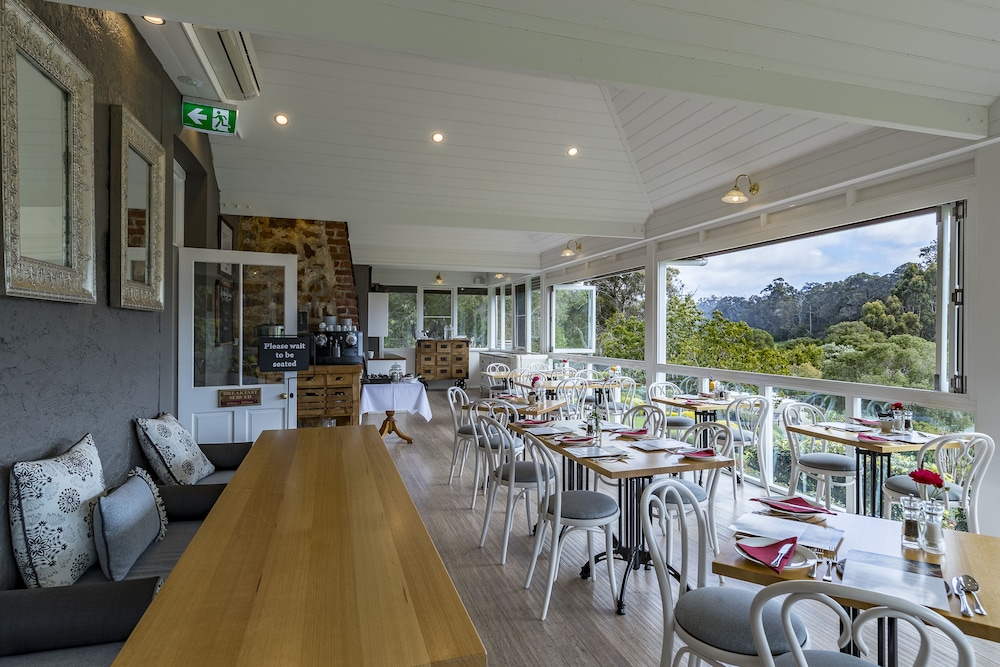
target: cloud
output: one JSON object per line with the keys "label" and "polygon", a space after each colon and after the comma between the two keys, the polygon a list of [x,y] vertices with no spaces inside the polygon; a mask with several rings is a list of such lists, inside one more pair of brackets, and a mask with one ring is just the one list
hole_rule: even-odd
{"label": "cloud", "polygon": [[747,297],[758,294],[776,278],[782,278],[799,290],[807,283],[823,283],[840,280],[861,272],[884,275],[909,262],[918,262],[920,249],[934,242],[937,235],[936,217],[932,213],[918,216],[852,228],[710,257],[705,267],[678,266],[680,280],[697,299],[713,296],[736,296]]}

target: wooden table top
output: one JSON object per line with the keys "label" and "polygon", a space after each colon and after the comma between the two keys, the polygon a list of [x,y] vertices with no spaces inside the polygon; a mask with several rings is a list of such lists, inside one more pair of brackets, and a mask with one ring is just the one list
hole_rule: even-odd
{"label": "wooden table top", "polygon": [[399,474],[374,425],[263,432],[120,652],[114,665],[429,665],[470,666],[487,664],[485,649]]}
{"label": "wooden table top", "polygon": [[[810,424],[788,425],[787,430],[803,435],[830,442],[834,442],[855,447],[879,454],[889,454],[901,452],[918,451],[924,443],[910,443],[895,441],[881,441],[859,440],[858,433],[844,430],[833,427],[827,427]],[[881,436],[877,428],[867,432],[874,436]]]}
{"label": "wooden table top", "polygon": [[[958,598],[949,595],[950,613],[938,611],[955,623],[965,634],[993,641],[1000,641],[1000,586],[993,575],[996,560],[1000,552],[1000,538],[945,529],[946,553],[942,555],[932,555],[916,550],[903,550],[900,543],[901,523],[880,518],[846,513],[827,516],[825,525],[845,531],[843,542],[837,554],[841,559],[852,549],[940,564],[946,581],[959,574],[972,574],[980,583],[979,596],[989,615],[961,616]],[[805,579],[809,568],[786,569],[780,574],[766,567],[739,556],[734,547],[735,540],[730,540],[712,562],[712,571],[717,574],[762,585],[766,585],[788,579]],[[834,575],[834,581],[839,581],[838,575]]]}
{"label": "wooden table top", "polygon": [[677,397],[668,397],[658,396],[650,399],[653,403],[658,403],[695,412],[717,412],[727,409],[731,401],[725,400],[703,398],[697,399],[693,399]]}
{"label": "wooden table top", "polygon": [[[506,399],[499,399],[516,407],[519,415],[530,416],[539,416],[551,413],[556,411],[567,405],[567,401],[554,399],[536,400],[536,404],[528,404],[527,399],[519,398],[510,398]],[[462,409],[468,410],[472,404],[465,404]],[[484,405],[479,409],[486,409]]]}
{"label": "wooden table top", "polygon": [[[619,439],[617,435],[609,431],[602,431],[602,447],[615,447],[627,451],[628,457],[624,460],[578,457],[566,451],[567,447],[592,445],[596,443],[568,443],[564,445],[555,440],[550,436],[539,436],[540,440],[552,450],[608,478],[621,479],[729,467],[734,466],[734,459],[720,456],[709,458],[692,459],[665,451],[647,452],[631,447],[634,440]],[[556,420],[543,425],[530,425],[514,424],[510,426],[512,431],[522,434],[537,426],[577,426],[582,423],[578,420]]]}

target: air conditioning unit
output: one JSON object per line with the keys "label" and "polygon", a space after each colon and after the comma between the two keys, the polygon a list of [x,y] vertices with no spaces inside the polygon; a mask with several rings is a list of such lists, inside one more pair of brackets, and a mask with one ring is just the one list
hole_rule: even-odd
{"label": "air conditioning unit", "polygon": [[242,101],[260,96],[260,88],[257,76],[257,59],[253,48],[250,34],[230,29],[218,29],[201,26],[194,26],[194,30],[208,63],[203,63],[216,78],[223,97],[230,101]]}

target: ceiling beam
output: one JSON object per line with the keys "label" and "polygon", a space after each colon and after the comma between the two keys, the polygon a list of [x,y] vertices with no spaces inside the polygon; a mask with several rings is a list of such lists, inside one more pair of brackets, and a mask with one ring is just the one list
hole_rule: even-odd
{"label": "ceiling beam", "polygon": [[[277,13],[269,3],[247,3],[242,0],[171,0],[165,18],[204,24],[384,50],[569,79],[671,91],[734,100],[845,121],[967,139],[985,138],[988,131],[988,109],[982,106],[708,61],[653,50],[646,44],[639,46],[613,42],[618,36],[612,31],[577,30],[577,35],[547,33],[541,29],[517,27],[430,11],[425,3],[399,6],[365,0],[285,0]],[[69,3],[136,14],[164,13],[163,0],[74,0]]]}

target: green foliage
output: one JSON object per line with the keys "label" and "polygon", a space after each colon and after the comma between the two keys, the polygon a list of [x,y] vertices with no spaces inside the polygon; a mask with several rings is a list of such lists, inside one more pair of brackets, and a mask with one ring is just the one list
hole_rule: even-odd
{"label": "green foliage", "polygon": [[774,345],[773,339],[769,333],[751,327],[743,322],[731,322],[717,311],[712,314],[711,319],[703,323],[698,330],[699,345],[695,355],[697,365],[735,370],[787,375],[789,368],[787,359]]}
{"label": "green foliage", "polygon": [[644,360],[644,320],[639,317],[628,315],[622,312],[615,312],[604,324],[603,328],[598,335],[598,344],[604,356],[620,359],[637,360]]}

